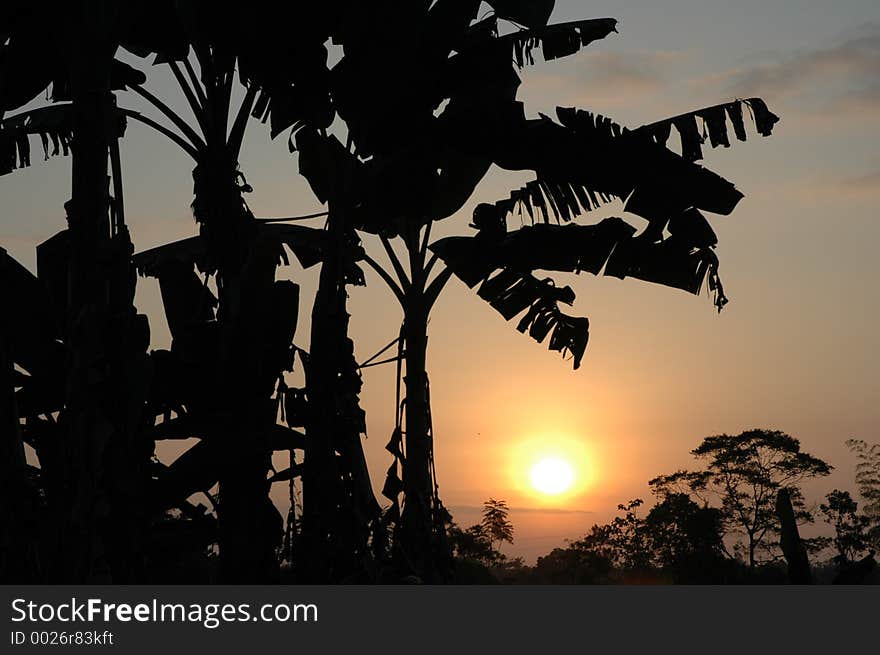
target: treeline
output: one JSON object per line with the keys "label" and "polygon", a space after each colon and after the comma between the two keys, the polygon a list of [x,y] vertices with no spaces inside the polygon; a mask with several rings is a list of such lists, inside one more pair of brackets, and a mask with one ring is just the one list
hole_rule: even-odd
{"label": "treeline", "polygon": [[[500,549],[502,542],[513,543],[513,528],[503,501],[487,501],[482,523],[450,532],[455,547],[457,572],[461,583],[566,584],[778,584],[801,582],[852,584],[880,582],[873,555],[880,544],[880,445],[852,439],[846,443],[858,458],[855,481],[861,505],[849,491],[833,490],[816,506],[808,507],[800,487],[805,479],[827,475],[831,466],[801,450],[798,440],[778,431],[752,430],[735,436],[723,435],[708,437],[691,453],[704,465],[699,469],[658,476],[649,482],[655,502],[646,512],[642,498],[617,506],[620,514],[607,524],[594,525],[586,535],[539,558],[534,566],[528,566],[519,558],[508,558]],[[820,522],[828,536],[802,538],[797,526]],[[788,511],[796,520],[787,526]]]}

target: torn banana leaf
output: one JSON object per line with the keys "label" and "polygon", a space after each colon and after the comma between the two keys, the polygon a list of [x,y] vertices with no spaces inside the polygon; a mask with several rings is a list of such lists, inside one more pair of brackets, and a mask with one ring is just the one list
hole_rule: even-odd
{"label": "torn banana leaf", "polygon": [[275,473],[269,477],[268,482],[273,483],[287,481],[291,480],[302,475],[303,466],[299,464],[295,464],[291,466]]}
{"label": "torn banana leaf", "polygon": [[526,64],[534,64],[533,50],[540,47],[545,62],[574,54],[594,41],[603,39],[616,30],[617,20],[612,18],[603,18],[548,25],[534,29],[525,30],[500,37],[499,41],[512,44],[514,60],[520,69]]}
{"label": "torn banana leaf", "polygon": [[73,123],[71,104],[59,104],[24,112],[7,118],[0,122],[0,175],[7,174],[18,168],[24,168],[31,165],[31,155],[30,136],[36,136],[40,138],[45,159],[61,154],[68,156],[73,135],[72,127]]}
{"label": "torn banana leaf", "polygon": [[216,450],[208,442],[200,441],[185,452],[171,464],[163,469],[154,482],[151,495],[153,510],[158,512],[177,505],[195,493],[208,490],[216,484],[219,476],[219,459]]}
{"label": "torn banana leaf", "polygon": [[448,237],[433,243],[430,248],[460,280],[472,288],[479,284],[477,293],[508,320],[526,311],[516,327],[540,343],[552,331],[549,348],[572,353],[576,369],[579,365],[588,341],[589,323],[586,319],[569,317],[558,310],[558,303],[573,304],[575,293],[568,287],[557,288],[550,280],[539,280],[531,274],[536,270],[599,274],[621,278],[630,277],[699,294],[707,277],[719,311],[727,302],[718,274],[718,260],[712,248],[713,240],[704,230],[687,223],[666,239],[652,241],[643,235],[635,236],[637,229],[619,218],[611,217],[591,226],[543,224],[528,226],[504,235],[481,233],[473,237]]}
{"label": "torn banana leaf", "polygon": [[765,102],[760,98],[741,99],[693,111],[643,126],[632,131],[637,134],[644,134],[660,145],[666,145],[670,136],[672,127],[676,128],[681,141],[682,157],[692,162],[703,158],[702,148],[708,136],[711,147],[730,147],[731,143],[728,127],[730,125],[737,140],[746,142],[747,138],[744,116],[746,110],[751,117],[758,134],[765,137],[770,136],[775,125],[781,119],[769,110]]}

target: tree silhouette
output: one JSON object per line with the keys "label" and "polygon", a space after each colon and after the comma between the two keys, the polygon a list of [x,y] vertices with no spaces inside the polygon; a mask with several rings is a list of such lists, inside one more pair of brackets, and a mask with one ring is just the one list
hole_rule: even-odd
{"label": "tree silhouette", "polygon": [[649,512],[645,519],[645,528],[652,555],[659,566],[671,571],[676,582],[685,583],[712,581],[712,573],[720,569],[725,549],[723,542],[723,523],[720,509],[708,507],[701,507],[686,494],[678,493],[668,493]]}
{"label": "tree silhouette", "polygon": [[491,538],[493,542],[498,542],[498,549],[504,541],[513,544],[513,535],[514,531],[513,526],[508,517],[509,513],[509,509],[506,502],[497,500],[491,498],[484,502],[481,525],[486,534]]}
{"label": "tree silhouette", "polygon": [[864,499],[863,512],[870,524],[869,533],[872,540],[876,547],[880,548],[880,444],[869,444],[863,440],[850,439],[846,443],[852,452],[856,454],[858,461],[856,469],[856,483],[858,487],[860,496]]}
{"label": "tree silhouette", "polygon": [[[548,59],[569,54],[613,29],[613,21],[584,21],[546,28],[546,21],[553,3],[541,3],[539,11],[519,2],[489,2],[496,12],[485,20],[475,22],[480,3],[443,1],[432,5],[383,2],[349,7],[333,40],[344,46],[345,54],[332,70],[333,104],[348,130],[347,146],[319,130],[300,129],[295,136],[301,171],[309,180],[317,196],[330,203],[330,228],[340,242],[353,239],[351,229],[377,234],[392,264],[387,271],[368,254],[362,257],[390,287],[405,313],[397,355],[406,360],[405,397],[397,401],[398,426],[388,447],[396,459],[388,473],[383,491],[399,512],[401,492],[404,499],[395,555],[399,568],[414,570],[422,580],[448,580],[450,560],[443,527],[448,518],[439,500],[433,462],[433,435],[426,364],[427,322],[432,305],[452,273],[442,271],[430,279],[437,258],[427,254],[431,222],[448,217],[462,207],[492,162],[491,155],[471,152],[465,142],[481,127],[484,116],[469,117],[463,110],[484,101],[506,113],[518,82],[510,62],[540,47]],[[336,277],[323,273],[318,292],[319,301],[344,313],[340,264]],[[498,19],[520,20],[525,29],[503,36],[498,34]],[[399,237],[408,253],[404,264],[394,252],[389,240]],[[379,78],[374,73],[377,60],[385,66]],[[335,343],[345,336],[337,329]],[[326,330],[320,336],[329,343]]]}
{"label": "tree silhouette", "polygon": [[497,565],[504,557],[494,546],[492,539],[481,524],[475,524],[463,530],[453,522],[448,528],[449,540],[454,555],[459,558],[474,560],[488,566]]}
{"label": "tree silhouette", "polygon": [[727,529],[746,538],[747,560],[751,569],[758,563],[759,552],[773,553],[777,549],[780,524],[775,509],[777,493],[783,489],[790,493],[795,518],[801,522],[812,521],[811,513],[806,510],[802,492],[799,485],[806,479],[829,474],[832,467],[822,460],[801,451],[799,440],[779,431],[753,429],[734,436],[724,434],[707,437],[690,453],[698,459],[707,461],[705,469],[696,471],[681,470],[672,474],[659,476],[648,482],[656,494],[666,494],[682,489],[705,501],[710,494],[720,499],[722,515]]}
{"label": "tree silhouette", "polygon": [[[134,283],[130,258],[132,249],[124,216],[118,142],[125,124],[116,113],[114,91],[137,73],[114,60],[114,53],[151,10],[143,3],[112,4],[87,0],[62,3],[7,2],[0,19],[3,41],[0,59],[0,113],[23,106],[51,85],[53,100],[66,105],[27,112],[4,121],[0,143],[1,173],[30,164],[29,135],[39,134],[46,152],[51,139],[54,153],[72,151],[71,199],[65,206],[69,228],[42,246],[38,252],[39,286],[49,286],[49,299],[37,294],[52,317],[45,325],[52,326],[51,343],[18,386],[36,405],[18,408],[25,421],[23,438],[31,443],[39,439],[48,464],[40,475],[52,470],[54,482],[46,485],[55,547],[40,575],[67,582],[132,581],[138,578],[146,528],[145,496],[149,477],[149,454],[138,441],[142,407],[149,374],[146,353],[148,329],[146,317],[137,314],[133,305]],[[112,174],[112,197],[107,184]]]}
{"label": "tree silhouette", "polygon": [[[182,24],[182,39],[162,45],[161,61],[169,65],[197,121],[193,128],[141,86],[132,89],[160,110],[182,134],[163,130],[195,160],[193,213],[200,226],[200,238],[162,247],[138,256],[143,272],[158,276],[164,293],[174,294],[181,276],[193,280],[193,263],[206,275],[215,275],[219,292],[215,323],[212,316],[198,330],[219,333],[218,355],[221,368],[199,372],[217,386],[201,399],[200,416],[188,416],[188,427],[206,434],[222,432],[209,449],[200,449],[201,462],[221,483],[221,540],[227,543],[220,551],[226,580],[272,579],[277,536],[275,511],[268,499],[268,484],[302,478],[304,503],[299,521],[292,505],[288,520],[288,543],[297,524],[304,536],[298,565],[300,578],[320,580],[363,573],[369,522],[378,514],[358,439],[349,440],[338,461],[324,457],[336,438],[321,418],[349,405],[342,418],[356,438],[364,423],[357,399],[360,383],[344,338],[330,338],[342,315],[317,301],[313,312],[311,353],[290,344],[296,323],[298,294],[294,285],[272,281],[276,263],[286,259],[282,245],[289,247],[305,269],[321,262],[323,280],[339,258],[338,242],[325,232],[304,227],[277,225],[290,219],[255,219],[241,195],[251,190],[237,166],[249,115],[270,122],[273,137],[294,125],[324,129],[333,118],[326,91],[326,40],[330,28],[321,10],[305,14],[291,7],[283,11],[295,13],[301,34],[295,44],[285,44],[284,21],[270,28],[263,20],[232,23],[216,16],[210,5],[199,3],[177,11]],[[306,389],[287,389],[281,374],[292,369],[296,352],[306,373]],[[288,449],[291,466],[266,480],[271,450]],[[233,118],[230,108],[236,72],[245,86],[244,97]],[[279,403],[289,428],[306,427],[308,438],[296,430],[284,431],[275,421]],[[322,396],[322,379],[345,393],[344,398]],[[166,303],[187,309],[200,305],[193,296],[188,302]],[[304,464],[294,463],[294,449],[307,450]],[[163,131],[156,122],[129,111],[130,116]],[[233,407],[238,420],[217,420]],[[199,69],[197,73],[188,56],[191,46]],[[255,11],[278,7],[259,3]],[[311,535],[322,535],[317,545]]]}
{"label": "tree silhouette", "polygon": [[[288,243],[306,267],[321,260],[323,235],[298,227],[258,224],[240,195],[249,189],[238,171],[237,158],[249,113],[270,123],[274,135],[296,123],[326,126],[333,117],[321,76],[326,70],[326,42],[328,31],[323,8],[288,7],[282,10],[297,18],[303,34],[290,44],[285,20],[265,21],[270,10],[280,19],[277,3],[257,2],[247,16],[231,20],[202,2],[131,3],[131,12],[90,13],[86,3],[69,3],[74,14],[81,9],[109,39],[142,56],[154,53],[171,68],[197,121],[195,129],[142,86],[145,76],[111,57],[117,46],[108,49],[111,89],[131,88],[161,112],[172,128],[132,111],[109,110],[113,125],[124,125],[123,115],[148,125],[173,140],[196,160],[194,213],[202,228],[202,236],[144,254],[141,270],[160,276],[167,314],[177,347],[152,359],[161,380],[154,386],[150,406],[167,417],[190,406],[197,411],[164,423],[134,445],[117,439],[112,444],[121,456],[138,455],[142,464],[148,463],[152,439],[214,434],[211,445],[203,442],[160,475],[150,502],[153,511],[163,511],[169,502],[184,506],[187,494],[207,488],[218,477],[225,478],[223,529],[227,579],[266,579],[271,566],[275,512],[267,498],[268,453],[280,442],[285,450],[303,446],[301,434],[274,426],[277,404],[268,397],[279,371],[292,362],[289,344],[296,321],[296,286],[272,280],[282,241]],[[34,133],[66,151],[71,141],[100,146],[77,122],[77,101],[42,109],[4,121],[1,141],[4,170],[30,163],[28,136]],[[28,9],[11,11],[13,40],[4,44],[4,101],[21,93],[13,83],[23,79],[21,42],[26,46],[24,54],[35,53],[30,40],[38,15]],[[135,499],[120,493],[110,495],[122,518],[143,520],[145,490],[140,488]],[[109,145],[114,178],[113,227],[124,230],[118,150],[114,141]],[[53,79],[32,70],[32,77],[48,80],[39,88],[24,86],[32,96],[52,80],[55,100],[63,101],[67,89],[77,87],[63,75]],[[216,274],[220,305],[215,316],[211,293],[195,279],[194,262],[207,274]],[[231,90],[237,72],[247,88],[243,102],[229,127]],[[60,269],[57,253],[64,245],[60,236],[44,246],[45,258],[56,255],[52,274]],[[358,494],[365,502],[373,498],[365,468],[361,465]],[[138,477],[115,465],[107,470],[128,480],[120,489],[132,490]],[[121,262],[131,272],[130,250],[119,238]],[[125,280],[133,294],[133,279],[118,268],[107,279]],[[240,420],[212,420],[234,407]],[[127,382],[114,388],[145,391],[145,384]],[[187,56],[192,46],[201,69],[197,75]],[[57,425],[34,414],[35,429]],[[242,444],[232,437],[236,431],[256,435]],[[138,402],[114,402],[119,407],[142,407],[145,397]],[[44,472],[49,470],[46,448],[39,448]],[[140,433],[140,421],[133,415],[127,423]],[[142,466],[140,480],[149,482],[148,467]],[[331,510],[323,515],[328,522],[340,520]],[[63,274],[53,288],[65,290]],[[344,539],[335,539],[338,549],[347,547]],[[129,360],[126,369],[130,374],[138,370]],[[298,469],[292,466],[285,475],[291,479]],[[118,529],[116,540],[132,530]],[[134,342],[146,346],[146,337]]]}
{"label": "tree silhouette", "polygon": [[819,512],[827,524],[833,528],[835,534],[831,540],[839,558],[845,562],[853,561],[861,553],[867,550],[870,543],[868,535],[870,520],[867,516],[858,513],[858,503],[850,496],[849,492],[836,489],[826,495],[825,501],[819,505]]}
{"label": "tree silhouette", "polygon": [[[759,98],[718,105],[629,131],[582,111],[559,109],[560,125],[547,118],[528,120],[516,96],[520,81],[516,69],[532,62],[539,49],[547,61],[571,54],[614,31],[617,21],[607,18],[548,25],[553,2],[540,3],[540,11],[519,2],[490,2],[495,13],[476,21],[479,2],[437,2],[431,6],[376,4],[348,13],[339,38],[346,53],[332,70],[333,103],[348,129],[347,149],[335,137],[302,130],[296,134],[301,169],[321,198],[339,177],[346,179],[351,227],[377,234],[390,263],[385,268],[367,253],[363,259],[387,284],[403,308],[404,320],[398,344],[398,358],[406,359],[405,396],[396,403],[397,426],[387,447],[396,458],[386,477],[385,494],[397,506],[402,491],[404,503],[399,542],[403,560],[425,579],[442,578],[445,511],[440,503],[433,461],[433,432],[426,361],[428,316],[438,296],[453,273],[463,280],[509,319],[525,311],[517,327],[542,342],[549,333],[551,349],[571,352],[578,367],[588,338],[588,320],[562,314],[557,303],[572,303],[574,292],[533,276],[534,269],[605,271],[618,277],[631,276],[698,292],[707,277],[719,308],[726,302],[718,276],[714,233],[696,208],[727,214],[742,196],[730,183],[691,162],[701,156],[700,124],[715,145],[728,145],[728,119],[740,141],[746,138],[744,110],[750,111],[760,134],[768,135],[777,119]],[[480,205],[473,215],[479,235],[430,241],[431,224],[460,210],[492,163],[506,169],[535,171],[537,180],[494,205]],[[595,226],[535,226],[506,237],[506,218],[514,209],[566,221],[616,196],[627,200],[627,210],[649,219],[650,228],[634,239],[636,229],[616,218]],[[673,124],[681,134],[684,158],[664,148]],[[500,19],[518,23],[513,32],[501,34]],[[403,258],[395,252],[392,241],[398,238],[407,252]],[[373,74],[377,60],[386,65],[380,80]],[[662,238],[667,225],[673,237]]]}

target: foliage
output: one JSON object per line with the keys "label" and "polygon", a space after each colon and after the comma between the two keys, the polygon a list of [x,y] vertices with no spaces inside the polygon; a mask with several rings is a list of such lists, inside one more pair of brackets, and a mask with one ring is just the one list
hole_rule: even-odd
{"label": "foliage", "polygon": [[513,544],[513,526],[508,517],[509,509],[505,501],[491,498],[484,503],[481,525],[484,533],[490,537],[493,542],[498,542],[498,547],[503,542]]}
{"label": "foliage", "polygon": [[744,537],[749,566],[754,568],[759,560],[759,553],[772,557],[778,553],[780,525],[775,509],[776,493],[783,488],[789,491],[796,519],[801,522],[812,521],[799,485],[807,478],[827,475],[833,467],[820,459],[801,451],[799,440],[779,431],[753,429],[734,436],[725,434],[707,437],[691,453],[699,460],[707,461],[704,470],[690,471],[683,470],[654,478],[649,483],[655,493],[663,495],[676,491],[687,491],[704,500],[711,496],[720,499],[722,516],[726,530]]}
{"label": "foliage", "polygon": [[463,530],[452,521],[447,531],[449,542],[455,556],[461,559],[474,560],[486,566],[502,566],[516,561],[508,561],[506,556],[499,550],[503,542],[513,544],[514,527],[509,518],[509,509],[506,501],[489,498],[483,505],[481,522]]}
{"label": "foliage", "polygon": [[717,569],[725,556],[723,540],[723,523],[721,511],[716,508],[700,506],[687,495],[680,493],[672,493],[667,495],[651,509],[645,520],[646,530],[654,560],[659,567],[672,571],[676,581],[683,582],[691,581]]}
{"label": "foliage", "polygon": [[463,530],[453,522],[448,529],[449,541],[455,556],[462,559],[475,560],[487,566],[495,565],[504,559],[504,554],[495,549],[491,536],[485,530],[481,524],[473,525]]}
{"label": "foliage", "polygon": [[834,536],[831,541],[840,559],[845,562],[854,560],[863,552],[867,551],[870,543],[868,533],[870,522],[869,517],[858,512],[858,504],[851,496],[848,491],[841,491],[836,489],[826,495],[826,500],[819,505],[819,511],[827,524],[833,528]]}
{"label": "foliage", "polygon": [[870,523],[870,532],[871,538],[876,547],[880,549],[880,443],[869,444],[863,440],[849,439],[846,443],[852,452],[856,454],[858,461],[856,469],[856,481],[860,496],[864,499],[863,512]]}

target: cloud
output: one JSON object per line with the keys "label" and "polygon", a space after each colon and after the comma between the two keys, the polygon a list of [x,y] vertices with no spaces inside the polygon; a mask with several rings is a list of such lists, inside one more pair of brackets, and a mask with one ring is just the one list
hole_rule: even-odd
{"label": "cloud", "polygon": [[528,69],[524,71],[525,90],[527,94],[548,95],[560,103],[582,104],[587,100],[609,106],[630,106],[635,100],[659,93],[666,85],[673,67],[687,55],[681,52],[590,52],[577,59],[573,65],[550,70],[541,68],[533,72]]}
{"label": "cloud", "polygon": [[[554,508],[522,507],[510,507],[509,510],[516,513],[529,513],[552,514],[574,514],[591,515],[596,513],[592,511],[574,509]],[[452,511],[462,510],[465,511],[474,511],[483,512],[483,506],[460,505],[448,507]]]}
{"label": "cloud", "polygon": [[880,170],[876,170],[865,174],[854,176],[840,178],[832,182],[833,189],[841,193],[850,195],[880,197]]}
{"label": "cloud", "polygon": [[818,205],[833,205],[839,207],[842,201],[858,204],[868,203],[873,207],[880,198],[880,168],[863,173],[848,175],[840,175],[810,176],[783,181],[778,181],[762,190],[755,190],[753,194],[764,193],[777,200],[782,197],[808,207],[814,208]]}
{"label": "cloud", "polygon": [[804,50],[788,56],[772,55],[758,63],[706,77],[694,82],[697,87],[722,87],[724,95],[739,97],[759,96],[773,100],[773,104],[784,102],[794,107],[801,116],[835,119],[856,114],[880,117],[880,24],[866,24],[855,34],[851,34],[832,46]]}
{"label": "cloud", "polygon": [[677,53],[664,52],[652,53],[607,53],[592,53],[586,58],[581,73],[581,80],[595,84],[615,93],[624,94],[643,94],[652,93],[662,88],[668,69],[681,55]]}

